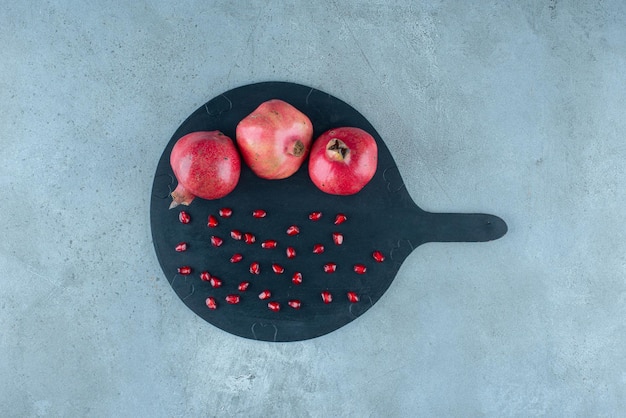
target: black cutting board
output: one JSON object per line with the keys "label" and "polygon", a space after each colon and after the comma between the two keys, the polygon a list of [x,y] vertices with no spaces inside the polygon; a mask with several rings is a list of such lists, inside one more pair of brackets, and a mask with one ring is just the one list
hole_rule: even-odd
{"label": "black cutting board", "polygon": [[[398,169],[385,143],[370,123],[356,110],[342,101],[317,89],[286,82],[265,82],[238,87],[215,97],[197,110],[178,128],[165,148],[155,173],[150,210],[153,241],[159,262],[172,288],[188,308],[216,327],[241,337],[270,341],[294,341],[312,338],[334,331],[365,313],[387,290],[404,260],[419,245],[429,242],[474,242],[495,240],[507,232],[506,222],[496,216],[485,214],[430,213],[419,208],[405,189]],[[240,180],[235,190],[226,197],[216,200],[195,199],[191,205],[169,209],[170,193],[178,184],[169,164],[170,151],[179,138],[193,131],[220,130],[234,140],[237,123],[263,102],[272,99],[281,99],[293,105],[309,117],[314,125],[314,138],[329,129],[344,126],[358,127],[370,133],[377,141],[379,157],[376,175],[364,189],[352,196],[332,196],[319,191],[309,178],[306,161],[296,174],[284,180],[266,180],[258,178],[243,164]],[[253,244],[231,238],[232,230],[252,233],[257,241]],[[205,271],[222,281],[221,287],[216,288],[199,277]],[[285,232],[291,224],[300,227],[300,234],[291,236]],[[269,239],[277,241],[276,249],[262,248],[261,243]],[[187,212],[191,221],[185,225],[178,220],[181,210]],[[208,215],[214,215],[219,223],[214,229],[207,226]],[[332,239],[333,232],[343,234],[343,243],[337,246]],[[218,309],[209,309],[206,304],[207,297],[214,297]],[[291,277],[296,271],[302,274],[302,284],[294,284]],[[252,261],[260,264],[260,274],[249,273]],[[348,220],[337,226],[334,222],[337,214],[344,214]],[[186,252],[176,252],[175,246],[183,241],[188,244]],[[227,295],[239,295],[239,303],[231,304],[226,301]],[[322,216],[318,221],[309,220],[309,214],[316,211],[322,212]],[[262,300],[257,296],[266,289],[272,293],[270,299]],[[359,274],[353,269],[357,263],[366,266],[366,273]],[[373,251],[380,251],[386,258],[381,262],[375,261]],[[251,214],[256,210],[264,210],[268,215],[257,219]],[[230,263],[231,256],[238,253],[244,257],[239,263]],[[219,213],[222,208],[232,209],[231,217],[222,217]],[[316,255],[312,250],[316,244],[324,245],[324,252]],[[332,303],[323,302],[322,291],[332,294]],[[270,301],[280,304],[279,312],[267,309]],[[337,265],[333,273],[324,272],[324,266],[330,263]],[[217,247],[212,244],[211,236],[222,238],[223,244]],[[355,303],[348,299],[347,292],[358,294],[359,301]],[[287,258],[286,247],[296,250],[296,258]],[[237,286],[244,281],[250,282],[247,290],[239,291]],[[291,300],[298,300],[301,308],[295,309],[287,304]],[[281,275],[273,271],[274,263],[285,269]],[[190,267],[191,274],[179,274],[180,267]]]}

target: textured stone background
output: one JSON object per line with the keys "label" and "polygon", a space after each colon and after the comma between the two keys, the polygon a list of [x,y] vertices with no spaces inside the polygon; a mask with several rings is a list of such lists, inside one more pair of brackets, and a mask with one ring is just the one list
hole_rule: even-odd
{"label": "textured stone background", "polygon": [[[620,416],[626,409],[626,229],[624,223],[626,196],[626,117],[626,7],[624,1],[390,1],[110,1],[10,2],[0,7],[0,147],[0,408],[3,416],[298,417],[463,416]],[[405,262],[388,292],[366,315],[333,333],[314,340],[285,344],[258,343],[223,333],[196,317],[174,294],[159,267],[150,239],[149,204],[152,177],[163,148],[179,124],[200,105],[221,92],[248,83],[269,80],[294,81],[324,90],[356,107],[374,124],[393,154],[410,193],[422,208],[433,211],[489,212],[502,216],[510,227],[505,238],[486,244],[430,244],[417,248]]]}

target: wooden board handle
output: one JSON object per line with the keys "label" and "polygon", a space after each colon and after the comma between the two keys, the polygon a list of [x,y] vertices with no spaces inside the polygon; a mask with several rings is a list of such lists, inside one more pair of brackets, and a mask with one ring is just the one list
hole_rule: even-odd
{"label": "wooden board handle", "polygon": [[431,213],[427,212],[418,218],[419,225],[418,228],[421,232],[423,242],[485,242],[495,240],[505,235],[508,229],[508,227],[504,220],[494,215],[478,213],[474,214],[458,213]]}

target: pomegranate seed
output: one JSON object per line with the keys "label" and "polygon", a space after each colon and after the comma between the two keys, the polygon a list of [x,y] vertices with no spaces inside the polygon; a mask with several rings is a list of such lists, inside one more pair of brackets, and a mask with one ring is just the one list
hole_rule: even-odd
{"label": "pomegranate seed", "polygon": [[292,283],[296,284],[297,285],[301,284],[303,280],[303,277],[301,273],[300,272],[296,272],[292,277]]}
{"label": "pomegranate seed", "polygon": [[254,210],[252,214],[254,218],[262,218],[266,217],[267,214],[265,210]]}
{"label": "pomegranate seed", "polygon": [[222,245],[223,244],[223,240],[219,237],[215,236],[211,236],[211,244],[216,247],[218,247]]}
{"label": "pomegranate seed", "polygon": [[313,253],[316,254],[320,254],[324,252],[324,246],[321,244],[315,244],[313,248]]}
{"label": "pomegranate seed", "polygon": [[336,232],[334,232],[333,235],[333,242],[337,245],[341,245],[343,242],[343,238],[344,240],[343,234]]}
{"label": "pomegranate seed", "polygon": [[272,269],[276,274],[280,274],[284,273],[285,269],[281,266],[277,264],[272,264]]}
{"label": "pomegranate seed", "polygon": [[176,251],[179,252],[183,252],[187,250],[187,244],[186,242],[182,242],[178,244],[177,244],[175,248]]}
{"label": "pomegranate seed", "polygon": [[214,297],[208,297],[205,302],[207,307],[212,310],[218,309],[217,308],[217,303]]}
{"label": "pomegranate seed", "polygon": [[191,267],[187,266],[182,266],[177,269],[177,272],[182,275],[187,275],[191,274],[192,270]]}
{"label": "pomegranate seed", "polygon": [[248,288],[250,284],[249,282],[245,281],[243,282],[241,282],[238,286],[238,290],[241,291],[246,291]]}
{"label": "pomegranate seed", "polygon": [[240,240],[243,238],[243,234],[240,231],[236,230],[232,230],[230,234],[232,238],[236,240]]}
{"label": "pomegranate seed", "polygon": [[289,247],[286,249],[286,253],[287,257],[291,259],[295,257],[296,255],[296,251],[294,247]]}
{"label": "pomegranate seed", "polygon": [[323,266],[323,268],[324,272],[328,273],[332,273],[336,271],[336,264],[334,263],[328,263]]}
{"label": "pomegranate seed", "polygon": [[277,241],[273,240],[265,240],[261,245],[262,248],[270,249],[278,247],[277,246]]}
{"label": "pomegranate seed", "polygon": [[212,276],[209,281],[212,287],[214,288],[218,288],[222,286],[222,282],[219,278],[215,277]]}
{"label": "pomegranate seed", "polygon": [[217,218],[213,215],[211,213],[208,218],[208,222],[207,226],[212,228],[217,227],[219,223]]}
{"label": "pomegranate seed", "polygon": [[185,211],[180,211],[179,216],[179,221],[184,224],[188,224],[190,222],[191,218],[189,214]]}
{"label": "pomegranate seed", "polygon": [[291,225],[293,226],[288,227],[287,232],[286,230],[287,235],[293,236],[299,234],[300,230],[298,226],[295,225]]}
{"label": "pomegranate seed", "polygon": [[334,223],[335,225],[339,225],[345,222],[347,219],[346,215],[339,213],[338,215],[337,213]]}
{"label": "pomegranate seed", "polygon": [[223,208],[219,210],[219,215],[222,217],[227,218],[231,217],[233,212],[232,209],[228,208]]}
{"label": "pomegranate seed", "polygon": [[384,261],[385,260],[385,256],[378,250],[373,252],[372,256],[374,259],[376,261],[380,263]]}
{"label": "pomegranate seed", "polygon": [[264,290],[258,295],[259,299],[263,300],[267,299],[271,297],[271,292],[268,290]]}
{"label": "pomegranate seed", "polygon": [[315,221],[319,220],[322,216],[322,212],[317,211],[309,214],[309,219]]}
{"label": "pomegranate seed", "polygon": [[231,295],[227,295],[225,299],[227,303],[232,304],[238,304],[240,301],[240,296],[235,294],[229,294]]}
{"label": "pomegranate seed", "polygon": [[363,274],[366,273],[367,269],[365,265],[361,264],[355,264],[353,268],[355,273],[359,274]]}
{"label": "pomegranate seed", "polygon": [[260,275],[260,266],[258,262],[252,262],[250,266],[250,273],[258,275],[259,273]]}
{"label": "pomegranate seed", "polygon": [[356,303],[359,301],[359,297],[355,292],[349,291],[351,292],[347,292],[347,296],[349,301],[352,303]]}
{"label": "pomegranate seed", "polygon": [[272,301],[268,303],[268,308],[272,311],[276,312],[280,310],[280,306],[279,302],[273,301]]}
{"label": "pomegranate seed", "polygon": [[241,254],[237,253],[233,255],[230,260],[231,263],[236,263],[240,262],[243,258],[243,256]]}
{"label": "pomegranate seed", "polygon": [[332,295],[331,293],[327,291],[323,291],[321,294],[322,299],[325,304],[328,304],[332,302]]}
{"label": "pomegranate seed", "polygon": [[211,275],[207,271],[203,271],[200,275],[200,279],[204,281],[209,281],[211,279]]}
{"label": "pomegranate seed", "polygon": [[255,242],[256,241],[256,237],[253,234],[249,233],[245,233],[243,236],[244,242],[247,244],[251,244]]}
{"label": "pomegranate seed", "polygon": [[295,300],[290,300],[288,301],[288,305],[294,309],[299,309],[301,306],[301,302],[298,300],[297,300],[293,299]]}

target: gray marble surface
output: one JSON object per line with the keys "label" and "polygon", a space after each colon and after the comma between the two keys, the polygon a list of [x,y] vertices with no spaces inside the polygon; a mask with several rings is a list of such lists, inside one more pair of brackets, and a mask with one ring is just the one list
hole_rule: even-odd
{"label": "gray marble surface", "polygon": [[[626,6],[622,1],[412,2],[335,1],[331,2],[126,1],[13,2],[1,6],[0,125],[0,210],[0,409],[5,417],[68,416],[241,417],[381,417],[621,416],[626,408],[626,247],[625,208],[626,106]],[[295,343],[263,343],[235,337],[208,325],[182,304],[161,272],[151,241],[149,203],[153,175],[163,148],[177,127],[196,108],[219,93],[241,85],[268,80],[293,81],[326,91],[358,108],[376,128],[392,152],[411,196],[426,211],[493,212],[508,221],[509,233],[495,242],[426,244],[408,257],[385,296],[364,316],[326,337]]]}

